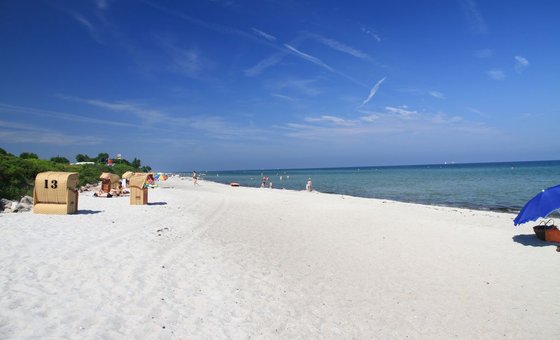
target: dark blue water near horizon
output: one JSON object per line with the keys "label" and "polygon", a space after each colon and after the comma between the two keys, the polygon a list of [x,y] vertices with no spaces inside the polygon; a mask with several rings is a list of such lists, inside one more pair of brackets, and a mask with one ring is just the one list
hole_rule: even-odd
{"label": "dark blue water near horizon", "polygon": [[[531,161],[525,162],[475,163],[420,165],[351,167],[345,168],[287,169],[211,171],[201,173],[205,180],[228,184],[234,182],[246,187],[260,187],[263,176],[267,176],[275,189],[304,190],[308,178],[312,179],[315,190],[326,193],[393,200],[405,202],[498,211],[518,211],[531,198],[545,188],[560,184],[560,161]],[[187,177],[191,173],[184,173]]]}

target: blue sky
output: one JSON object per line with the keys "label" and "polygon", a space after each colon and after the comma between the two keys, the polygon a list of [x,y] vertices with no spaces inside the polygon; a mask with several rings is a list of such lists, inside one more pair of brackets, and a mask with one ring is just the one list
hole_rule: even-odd
{"label": "blue sky", "polygon": [[1,1],[0,9],[0,146],[15,155],[27,150],[44,158],[60,155],[73,160],[78,152],[94,156],[103,151],[132,160],[135,156],[160,171],[321,167],[560,159],[559,125],[560,25],[558,21],[560,1],[397,0],[393,1],[237,1],[233,0],[161,1],[78,1]]}

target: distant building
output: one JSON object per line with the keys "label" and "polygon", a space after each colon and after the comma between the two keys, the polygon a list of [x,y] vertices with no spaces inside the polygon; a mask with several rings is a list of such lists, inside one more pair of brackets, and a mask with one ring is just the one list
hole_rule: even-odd
{"label": "distant building", "polygon": [[93,162],[75,162],[77,163],[72,163],[72,165],[81,165],[92,164],[96,164]]}

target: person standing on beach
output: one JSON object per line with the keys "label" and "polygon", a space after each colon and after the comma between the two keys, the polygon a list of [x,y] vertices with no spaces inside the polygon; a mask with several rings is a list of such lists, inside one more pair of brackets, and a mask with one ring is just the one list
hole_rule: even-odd
{"label": "person standing on beach", "polygon": [[312,183],[311,178],[308,178],[306,186],[306,190],[309,192],[311,192],[313,190],[312,185]]}

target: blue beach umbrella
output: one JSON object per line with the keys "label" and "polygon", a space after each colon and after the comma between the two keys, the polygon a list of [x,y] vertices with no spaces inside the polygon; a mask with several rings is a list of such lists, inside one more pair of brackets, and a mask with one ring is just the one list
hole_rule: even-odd
{"label": "blue beach umbrella", "polygon": [[536,220],[541,217],[545,217],[554,211],[560,208],[560,185],[543,190],[529,201],[528,201],[514,220],[514,225],[517,225]]}

